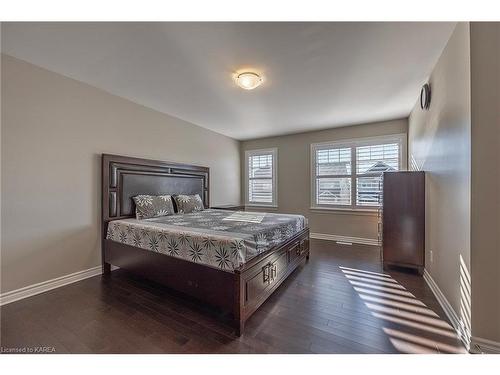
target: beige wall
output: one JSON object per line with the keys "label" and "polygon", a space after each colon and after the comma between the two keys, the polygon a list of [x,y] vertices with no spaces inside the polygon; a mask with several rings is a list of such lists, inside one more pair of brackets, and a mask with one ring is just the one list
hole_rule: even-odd
{"label": "beige wall", "polygon": [[2,237],[1,241],[2,279],[1,291],[5,292],[100,265],[100,153],[110,153],[198,164],[211,167],[211,204],[240,203],[240,177],[239,142],[183,121],[155,111],[82,83],[2,54],[2,144],[1,152],[2,186],[1,193]]}
{"label": "beige wall", "polygon": [[462,314],[462,302],[470,309],[470,304],[461,294],[461,282],[467,278],[461,271],[461,258],[465,266],[464,272],[468,273],[470,269],[470,135],[471,129],[470,86],[469,27],[466,22],[457,26],[435,67],[429,78],[432,92],[432,99],[429,111],[422,110],[417,102],[409,117],[409,147],[410,169],[424,170],[426,174],[426,268],[465,325],[470,327],[470,314],[466,313]]}
{"label": "beige wall", "polygon": [[477,338],[500,342],[500,200],[499,196],[500,186],[500,97],[500,23],[460,23],[455,30],[429,79],[432,87],[432,103],[429,111],[422,111],[417,102],[409,118],[409,155],[411,168],[426,170],[426,268],[452,306],[468,333]]}
{"label": "beige wall", "polygon": [[471,229],[472,315],[472,336],[495,341],[500,344],[500,23],[470,23],[471,69],[472,146]]}
{"label": "beige wall", "polygon": [[[361,137],[367,137],[403,133],[407,133],[407,119],[337,128],[326,130],[246,141],[241,142],[241,170],[244,170],[244,154],[246,150],[269,148],[276,147],[278,151],[278,212],[299,213],[309,218],[309,224],[311,232],[325,234],[373,239],[377,239],[377,218],[376,213],[350,212],[311,210],[310,149],[311,143],[331,141]],[[242,173],[242,197],[244,197],[244,177]]]}

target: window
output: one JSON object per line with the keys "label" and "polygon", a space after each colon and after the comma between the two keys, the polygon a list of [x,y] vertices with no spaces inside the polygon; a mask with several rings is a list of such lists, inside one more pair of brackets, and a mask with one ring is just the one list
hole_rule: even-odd
{"label": "window", "polygon": [[245,172],[246,180],[246,204],[258,206],[277,206],[276,181],[277,153],[277,148],[272,149],[246,151],[246,164]]}
{"label": "window", "polygon": [[406,144],[405,143],[406,136],[401,134],[387,137],[364,138],[338,142],[311,144],[312,173],[312,208],[338,208],[357,209],[375,208],[380,206],[382,195],[382,185],[381,180],[383,171],[396,171],[406,167],[404,157]]}

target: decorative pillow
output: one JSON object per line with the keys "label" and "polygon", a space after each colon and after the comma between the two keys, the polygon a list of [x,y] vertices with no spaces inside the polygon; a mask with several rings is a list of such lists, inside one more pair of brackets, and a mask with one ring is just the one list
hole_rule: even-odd
{"label": "decorative pillow", "polygon": [[199,194],[194,195],[174,195],[175,202],[177,206],[177,213],[189,213],[204,210],[203,202]]}
{"label": "decorative pillow", "polygon": [[172,201],[172,197],[169,195],[151,196],[153,195],[139,195],[134,197],[133,197],[136,207],[136,218],[140,220],[150,218],[171,215],[175,213]]}

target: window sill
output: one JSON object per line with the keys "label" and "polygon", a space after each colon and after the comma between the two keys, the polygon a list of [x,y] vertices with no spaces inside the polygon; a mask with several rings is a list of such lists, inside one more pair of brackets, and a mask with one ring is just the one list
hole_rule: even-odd
{"label": "window sill", "polygon": [[248,208],[252,208],[267,209],[277,210],[278,208],[278,206],[276,205],[270,205],[252,204],[248,204],[248,203],[244,205],[246,206],[244,207]]}
{"label": "window sill", "polygon": [[357,208],[349,208],[329,207],[310,207],[310,211],[321,213],[342,214],[352,215],[369,216],[378,216],[378,208],[369,208],[365,209]]}

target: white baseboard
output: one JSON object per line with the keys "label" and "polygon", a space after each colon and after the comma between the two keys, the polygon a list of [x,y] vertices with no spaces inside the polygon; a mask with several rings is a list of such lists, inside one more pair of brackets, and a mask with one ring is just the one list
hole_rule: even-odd
{"label": "white baseboard", "polygon": [[475,353],[494,354],[500,354],[500,342],[498,342],[478,337],[474,336],[472,336],[471,343],[471,351]]}
{"label": "white baseboard", "polygon": [[[86,270],[80,271],[60,277],[35,284],[31,285],[15,290],[0,294],[0,306],[39,294],[57,288],[85,279],[102,274],[102,268],[100,265]],[[116,269],[118,267],[112,267],[112,270]]]}
{"label": "white baseboard", "polygon": [[352,237],[336,235],[329,234],[315,233],[310,233],[310,238],[315,239],[327,240],[332,241],[347,243],[352,243],[368,245],[376,246],[380,246],[378,239],[373,239],[356,237]]}
{"label": "white baseboard", "polygon": [[453,308],[432,277],[425,268],[423,276],[426,282],[441,306],[452,324],[458,336],[468,350],[472,349],[471,348],[471,339],[470,335],[465,328],[465,326]]}

